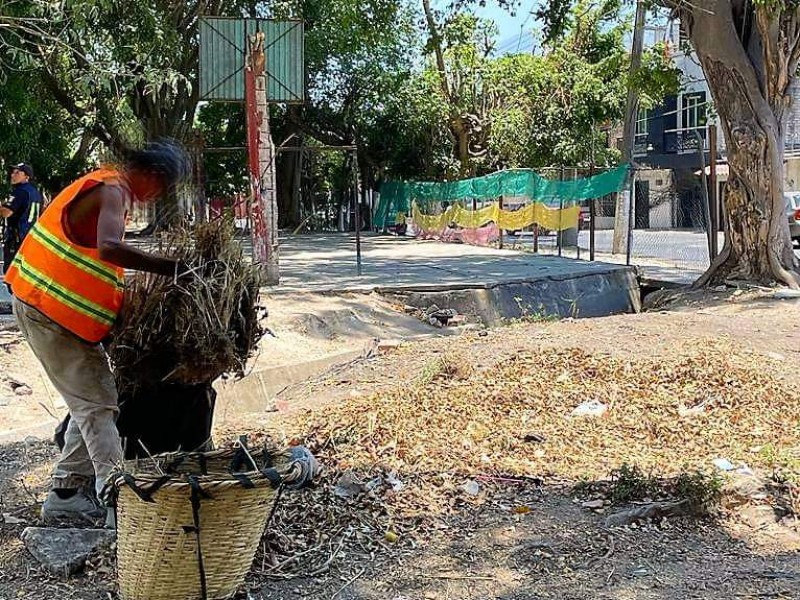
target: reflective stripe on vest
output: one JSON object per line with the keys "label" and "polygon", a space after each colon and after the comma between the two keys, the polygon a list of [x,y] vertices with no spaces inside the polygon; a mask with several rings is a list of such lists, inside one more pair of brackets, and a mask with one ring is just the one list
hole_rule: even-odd
{"label": "reflective stripe on vest", "polygon": [[96,319],[106,324],[113,325],[117,315],[75,292],[68,289],[49,278],[43,273],[28,264],[23,256],[15,263],[21,277],[29,283],[46,291],[67,305],[88,317]]}
{"label": "reflective stripe on vest", "polygon": [[106,181],[118,178],[118,174],[111,170],[100,170],[81,178],[62,191],[44,211],[26,236],[5,277],[15,296],[44,314],[56,323],[85,340],[94,343],[99,342],[108,335],[122,306],[124,285],[124,270],[100,258],[97,248],[84,248],[70,241],[64,229],[67,208],[73,200],[86,190]]}
{"label": "reflective stripe on vest", "polygon": [[33,224],[39,216],[40,208],[40,202],[31,202],[31,203],[28,215],[28,223]]}

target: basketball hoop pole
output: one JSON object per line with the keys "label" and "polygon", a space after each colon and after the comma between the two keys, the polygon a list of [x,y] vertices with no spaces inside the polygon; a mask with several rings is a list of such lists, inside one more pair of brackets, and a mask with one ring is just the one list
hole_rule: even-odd
{"label": "basketball hoop pole", "polygon": [[277,206],[275,178],[275,150],[269,126],[269,107],[267,101],[267,85],[265,69],[264,33],[259,31],[248,37],[245,70],[245,101],[248,156],[248,168],[251,184],[251,209],[252,221],[251,230],[254,262],[261,265],[265,284],[270,285],[277,285],[279,281]]}

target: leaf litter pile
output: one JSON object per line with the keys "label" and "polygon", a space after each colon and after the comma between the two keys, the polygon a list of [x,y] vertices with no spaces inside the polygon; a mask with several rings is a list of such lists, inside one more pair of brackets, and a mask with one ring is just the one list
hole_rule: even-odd
{"label": "leaf litter pile", "polygon": [[664,478],[686,470],[710,471],[713,459],[724,458],[736,465],[782,469],[787,476],[800,476],[800,395],[777,374],[782,368],[779,362],[754,354],[747,354],[720,343],[708,343],[685,355],[631,360],[577,349],[547,350],[515,356],[482,369],[471,367],[468,353],[444,355],[425,365],[420,376],[390,393],[360,397],[296,417],[290,427],[327,467],[325,478],[315,489],[285,496],[275,514],[259,558],[263,575],[279,578],[322,573],[343,553],[369,560],[384,547],[396,544],[407,547],[431,534],[460,509],[483,502],[494,493],[541,478],[555,483],[605,479],[622,464],[630,464]]}

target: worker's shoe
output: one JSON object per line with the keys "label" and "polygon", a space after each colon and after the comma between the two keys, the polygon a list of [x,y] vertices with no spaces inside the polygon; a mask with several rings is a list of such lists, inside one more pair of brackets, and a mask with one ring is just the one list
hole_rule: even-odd
{"label": "worker's shoe", "polygon": [[51,490],[41,509],[41,517],[46,522],[65,520],[95,521],[106,517],[106,509],[99,506],[81,489],[73,490]]}

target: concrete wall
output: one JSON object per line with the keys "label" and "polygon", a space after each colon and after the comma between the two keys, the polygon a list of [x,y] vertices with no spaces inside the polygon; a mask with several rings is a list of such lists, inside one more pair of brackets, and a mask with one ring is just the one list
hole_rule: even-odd
{"label": "concrete wall", "polygon": [[672,201],[664,203],[652,208],[650,212],[650,229],[668,229],[673,227],[673,218]]}
{"label": "concrete wall", "polygon": [[785,179],[786,191],[800,191],[800,157],[790,157],[786,159],[785,174]]}

